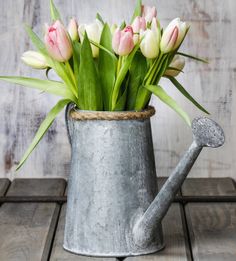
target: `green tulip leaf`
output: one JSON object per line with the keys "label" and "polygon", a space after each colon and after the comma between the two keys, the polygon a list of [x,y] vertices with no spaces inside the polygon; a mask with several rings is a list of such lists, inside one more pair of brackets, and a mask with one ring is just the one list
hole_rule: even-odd
{"label": "green tulip leaf", "polygon": [[171,66],[167,67],[166,71],[167,70],[170,70],[175,71],[181,73],[179,72],[184,73],[184,71],[179,69],[175,67],[169,67]]}
{"label": "green tulip leaf", "polygon": [[152,66],[150,68],[148,73],[145,77],[143,83],[140,87],[137,96],[135,106],[135,110],[141,110],[145,108],[149,102],[150,101],[152,92],[151,92],[146,88],[143,86],[150,85],[157,85],[159,82],[164,73],[165,72],[169,62],[168,55],[160,55],[154,62]]}
{"label": "green tulip leaf", "polygon": [[152,82],[153,83],[151,84],[158,85],[159,82],[161,78],[164,74],[166,70],[168,67],[169,63],[169,59],[168,55],[166,56],[164,56],[160,63],[159,67],[158,65],[158,70],[154,73],[154,77]]}
{"label": "green tulip leaf", "polygon": [[130,68],[129,74],[130,76],[128,89],[127,108],[129,110],[133,110],[135,109],[135,105],[138,92],[141,87],[142,83],[147,72],[147,63],[146,59],[142,54],[142,53],[138,51],[135,55],[131,65]]}
{"label": "green tulip leaf", "polygon": [[187,113],[178,105],[174,99],[167,94],[161,86],[147,85],[144,87],[146,88],[155,95],[163,102],[166,104],[182,117],[185,122],[190,126],[191,126],[191,122],[189,117]]}
{"label": "green tulip leaf", "polygon": [[60,20],[61,20],[61,18],[60,14],[53,1],[54,0],[50,0],[50,8],[51,18],[53,21]]}
{"label": "green tulip leaf", "polygon": [[117,58],[113,52],[113,50],[111,51],[106,48],[100,44],[97,43],[90,39],[89,38],[89,42],[93,45],[99,48],[99,49],[104,51],[108,53],[114,60],[115,61],[117,61]]}
{"label": "green tulip leaf", "polygon": [[18,171],[27,159],[31,153],[40,141],[53,122],[56,117],[62,110],[70,101],[71,100],[60,100],[51,110],[46,117],[39,128],[32,142],[23,156],[21,160],[16,169]]}
{"label": "green tulip leaf", "polygon": [[142,12],[142,0],[137,0],[136,6],[132,17],[130,25],[131,23],[132,25],[132,23],[137,16],[141,16]]}
{"label": "green tulip leaf", "polygon": [[176,88],[189,100],[200,110],[207,114],[210,114],[207,110],[203,108],[204,107],[200,105],[187,91],[177,80],[176,78],[170,76],[166,77],[171,81]]}
{"label": "green tulip leaf", "polygon": [[65,84],[61,82],[49,80],[44,80],[32,78],[22,77],[8,76],[10,77],[4,76],[0,76],[0,80],[1,80],[21,85],[21,86],[26,87],[37,89],[48,93],[63,97],[66,99],[70,99],[72,101],[76,103],[76,99],[75,97],[68,88],[66,88]]}
{"label": "green tulip leaf", "polygon": [[80,50],[81,46],[80,43],[75,41],[74,43],[73,41],[73,68],[76,82],[77,88],[78,86],[78,82],[79,80],[78,81],[79,73],[79,67],[80,63],[79,59],[80,55]]}
{"label": "green tulip leaf", "polygon": [[120,30],[123,30],[126,26],[126,22],[124,21],[123,21],[120,26]]}
{"label": "green tulip leaf", "polygon": [[82,45],[81,46],[80,58],[79,79],[78,89],[79,103],[79,108],[85,110],[103,110],[102,97],[101,87],[100,84],[97,69],[95,65],[95,62],[92,55],[92,51],[89,40],[86,32],[84,38]]}
{"label": "green tulip leaf", "polygon": [[134,106],[135,111],[139,111],[144,109],[149,102],[151,98],[152,92],[150,92],[147,88],[146,89],[142,83],[139,87],[135,102],[135,108]]}
{"label": "green tulip leaf", "polygon": [[175,54],[182,56],[192,59],[198,61],[208,64],[209,63],[206,59],[200,58],[195,56],[180,52],[178,52]]}
{"label": "green tulip leaf", "polygon": [[103,19],[99,13],[96,14],[96,19],[98,19],[104,26],[105,23]]}
{"label": "green tulip leaf", "polygon": [[[104,108],[106,110],[110,110],[111,106],[111,96],[113,88],[115,82],[116,66],[117,63],[107,52],[102,49],[100,49],[98,65],[102,91],[103,96]],[[105,48],[111,52],[113,51],[112,48],[112,36],[108,24],[105,24],[102,32],[101,37],[100,44],[105,47]]]}
{"label": "green tulip leaf", "polygon": [[46,48],[43,42],[42,41],[37,35],[31,28],[29,25],[25,25],[25,29],[28,34],[28,35],[32,42],[39,52],[40,52],[45,55],[48,55]]}
{"label": "green tulip leaf", "polygon": [[117,111],[124,111],[125,109],[127,97],[128,89],[127,87],[128,81],[126,83],[125,89],[121,95],[118,99],[118,101],[114,110]]}
{"label": "green tulip leaf", "polygon": [[45,74],[48,80],[50,80],[49,75],[49,73],[52,68],[50,68],[50,67],[46,69]]}
{"label": "green tulip leaf", "polygon": [[126,75],[130,67],[134,57],[136,53],[139,48],[139,44],[137,44],[130,54],[126,57],[125,61],[120,70],[118,75],[113,89],[112,98],[112,110],[114,110],[116,106],[117,101],[122,83],[125,78]]}
{"label": "green tulip leaf", "polygon": [[63,63],[58,62],[54,60],[53,59],[50,65],[55,71],[58,75],[64,82],[66,86],[67,87],[69,88],[72,93],[73,93],[76,98],[78,98],[78,91],[77,87],[74,82],[72,78],[71,80],[70,74],[68,73],[67,66]]}

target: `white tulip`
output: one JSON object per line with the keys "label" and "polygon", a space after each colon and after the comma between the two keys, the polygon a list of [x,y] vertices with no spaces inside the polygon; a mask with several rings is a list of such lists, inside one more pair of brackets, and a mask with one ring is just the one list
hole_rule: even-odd
{"label": "white tulip", "polygon": [[27,65],[33,68],[38,69],[46,69],[48,66],[46,58],[44,55],[38,52],[34,51],[27,51],[25,52],[24,52],[21,58],[22,61]]}
{"label": "white tulip", "polygon": [[189,27],[187,24],[187,23],[181,21],[180,18],[177,18],[171,21],[171,22],[164,31],[162,37],[161,41],[160,48],[163,53],[167,53],[173,51],[178,48],[182,41]]}
{"label": "white tulip", "polygon": [[140,36],[142,38],[143,38],[141,42],[140,47],[142,54],[146,57],[150,59],[154,59],[155,58],[159,55],[160,39],[161,37],[160,30],[158,22],[156,18],[153,18],[151,26],[151,29],[147,29],[146,31],[142,31],[141,29]]}
{"label": "white tulip", "polygon": [[178,55],[175,55],[172,61],[169,66],[170,67],[177,69],[177,70],[170,69],[166,70],[165,75],[166,76],[170,76],[175,77],[179,75],[179,74],[183,69],[185,65],[185,59],[182,57]]}
{"label": "white tulip", "polygon": [[[99,44],[100,42],[101,35],[103,27],[102,23],[99,20],[95,19],[97,20],[93,23],[89,24],[82,24],[80,25],[78,31],[79,29],[79,35],[81,42],[83,41],[84,37],[85,30],[87,34],[89,39]],[[99,55],[99,48],[91,44],[92,52],[94,58],[98,57]]]}

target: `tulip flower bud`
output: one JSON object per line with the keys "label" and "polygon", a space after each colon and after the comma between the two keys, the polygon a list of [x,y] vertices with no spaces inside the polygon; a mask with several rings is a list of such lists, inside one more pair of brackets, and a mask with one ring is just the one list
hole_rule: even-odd
{"label": "tulip flower bud", "polygon": [[144,30],[146,30],[146,21],[144,17],[137,16],[133,22],[132,25],[133,32],[134,34],[133,38],[134,40],[134,44],[137,44],[140,39],[139,34],[140,34],[140,30],[146,31]]}
{"label": "tulip flower bud", "polygon": [[179,75],[179,74],[183,69],[185,65],[185,59],[182,57],[178,55],[175,55],[172,61],[169,66],[170,67],[177,69],[177,70],[170,69],[166,70],[165,75],[166,76],[170,76],[175,77]]}
{"label": "tulip flower bud", "polygon": [[[101,35],[103,27],[102,23],[97,19],[96,20],[94,23],[90,24],[81,24],[79,27],[79,35],[82,43],[84,36],[85,30],[87,34],[89,39],[99,44],[100,42]],[[99,48],[91,44],[92,52],[93,57],[95,58],[99,56]]]}
{"label": "tulip flower bud", "polygon": [[112,43],[113,51],[114,49],[115,53],[121,56],[123,56],[127,55],[132,51],[134,47],[133,35],[133,30],[131,26],[128,26],[122,30],[118,29],[117,28],[113,36]]}
{"label": "tulip flower bud", "polygon": [[71,18],[71,19],[68,26],[68,32],[73,42],[74,41],[78,41],[79,39],[78,30],[78,26],[77,22],[75,18]]}
{"label": "tulip flower bud", "polygon": [[24,52],[21,58],[24,63],[29,66],[36,69],[46,69],[48,66],[46,58],[43,54],[33,51],[26,51],[28,52]]}
{"label": "tulip flower bud", "polygon": [[50,56],[54,59],[60,62],[65,62],[69,60],[71,58],[72,54],[72,48],[71,41],[66,30],[62,24],[58,19],[52,26],[48,27],[47,26],[45,37],[44,36],[45,45]]}
{"label": "tulip flower bud", "polygon": [[151,22],[153,18],[157,16],[157,11],[155,7],[153,5],[153,7],[142,5],[142,16],[145,17],[145,18],[147,22]]}
{"label": "tulip flower bud", "polygon": [[143,37],[140,46],[141,51],[144,56],[150,59],[152,59],[156,58],[159,54],[160,41],[161,35],[159,26],[158,22],[156,18],[153,18],[151,26],[151,29],[147,29],[145,32],[141,31],[141,37]]}
{"label": "tulip flower bud", "polygon": [[188,29],[188,27],[186,23],[181,21],[180,18],[176,18],[170,23],[164,31],[162,36],[160,48],[163,53],[167,53],[173,51],[178,48],[184,37]]}

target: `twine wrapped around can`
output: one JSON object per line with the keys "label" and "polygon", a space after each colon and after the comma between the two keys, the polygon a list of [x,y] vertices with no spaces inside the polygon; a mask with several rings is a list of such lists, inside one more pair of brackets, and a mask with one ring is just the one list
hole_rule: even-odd
{"label": "twine wrapped around can", "polygon": [[79,110],[75,109],[75,108],[70,111],[70,117],[74,120],[82,121],[83,120],[106,120],[110,121],[115,120],[142,120],[147,119],[151,117],[155,114],[155,108],[151,106],[148,106],[148,108],[142,111],[121,111],[123,112],[117,111],[113,112],[105,111],[87,111]]}

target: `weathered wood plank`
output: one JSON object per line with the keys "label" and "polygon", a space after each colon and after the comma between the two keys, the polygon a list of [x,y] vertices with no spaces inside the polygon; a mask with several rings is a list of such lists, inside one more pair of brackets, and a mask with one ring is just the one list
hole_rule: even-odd
{"label": "weathered wood plank", "polygon": [[197,196],[199,195],[203,196],[216,195],[235,195],[236,193],[234,182],[231,178],[209,178],[211,179],[205,178],[187,178],[183,184],[182,187],[182,191],[183,195],[193,196]]}
{"label": "weathered wood plank", "polygon": [[62,196],[64,193],[66,182],[64,179],[14,179],[7,193],[7,196]]}
{"label": "weathered wood plank", "polygon": [[7,189],[10,184],[10,181],[9,180],[4,178],[5,179],[0,179],[0,196],[3,196],[5,193]]}
{"label": "weathered wood plank", "polygon": [[[11,260],[23,261],[28,260],[30,261],[47,260],[49,250],[48,246],[45,247],[46,242],[50,245],[53,233],[53,227],[54,229],[56,224],[55,216],[58,212],[59,205],[52,203],[4,203],[0,209],[0,250],[1,256],[0,260],[8,261]],[[63,195],[66,183],[63,179],[48,180],[44,179],[40,180],[17,179],[13,181],[6,196],[28,196],[32,195],[36,196]]]}
{"label": "weathered wood plank", "polygon": [[55,237],[51,254],[50,261],[64,261],[68,260],[73,261],[93,261],[97,260],[98,261],[106,260],[110,261],[114,261],[117,259],[113,258],[102,258],[88,257],[74,254],[64,250],[63,247],[64,227],[65,221],[66,205],[65,203],[62,207],[59,222],[57,227],[57,231]]}
{"label": "weathered wood plank", "polygon": [[[193,256],[194,260],[209,261],[234,261],[236,257],[236,214],[236,203],[190,203],[186,205],[186,215],[191,241]],[[185,183],[182,189],[182,194],[187,196],[194,195],[235,195],[236,193],[235,187],[231,179],[221,179],[217,180],[207,179],[198,180],[192,179],[188,179]]]}

